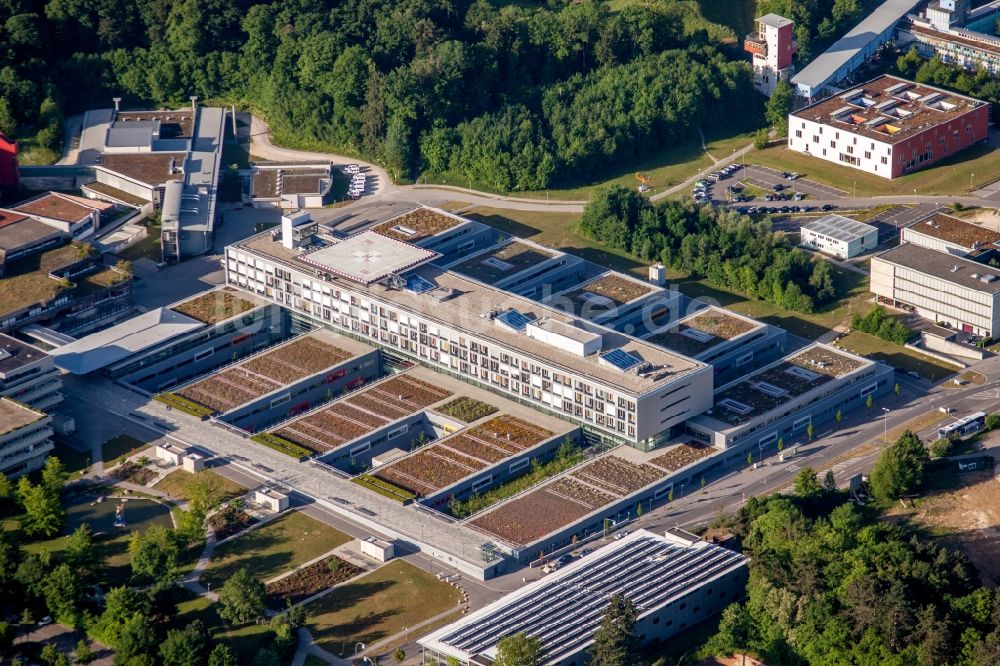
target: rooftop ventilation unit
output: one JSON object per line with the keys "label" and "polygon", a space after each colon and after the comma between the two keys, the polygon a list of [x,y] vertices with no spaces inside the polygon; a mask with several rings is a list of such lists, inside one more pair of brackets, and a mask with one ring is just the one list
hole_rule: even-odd
{"label": "rooftop ventilation unit", "polygon": [[984,283],[990,283],[997,280],[997,276],[992,274],[988,274],[980,277],[980,281]]}
{"label": "rooftop ventilation unit", "polygon": [[950,272],[955,273],[959,271],[961,267],[958,265],[954,265],[950,270]]}
{"label": "rooftop ventilation unit", "polygon": [[6,360],[12,357],[11,353],[5,349],[0,349],[0,361],[5,360]]}

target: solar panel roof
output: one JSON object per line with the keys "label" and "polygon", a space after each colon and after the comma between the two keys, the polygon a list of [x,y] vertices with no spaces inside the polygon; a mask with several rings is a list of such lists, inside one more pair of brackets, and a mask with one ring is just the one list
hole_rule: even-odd
{"label": "solar panel roof", "polygon": [[601,356],[602,360],[623,371],[626,371],[639,364],[641,360],[632,354],[619,349],[612,349]]}
{"label": "solar panel roof", "polygon": [[510,309],[496,316],[497,321],[512,330],[519,331],[525,331],[527,324],[533,320],[515,309]]}

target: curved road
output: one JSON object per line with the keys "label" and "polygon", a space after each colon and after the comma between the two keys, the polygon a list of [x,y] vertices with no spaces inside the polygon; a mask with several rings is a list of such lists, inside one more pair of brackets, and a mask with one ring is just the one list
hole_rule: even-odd
{"label": "curved road", "polygon": [[[548,201],[499,195],[449,185],[395,185],[383,167],[347,156],[303,151],[281,147],[274,144],[266,123],[253,115],[250,130],[251,154],[271,160],[284,161],[322,160],[340,164],[359,164],[374,176],[374,190],[365,199],[377,197],[392,201],[410,202],[431,205],[438,205],[458,199],[471,205],[515,210],[581,213],[587,201]],[[941,206],[956,202],[972,206],[981,206],[989,200],[973,196],[927,196],[894,195],[870,197],[847,197],[824,199],[810,199],[809,205],[816,206],[831,204],[841,208],[865,208],[885,204],[935,204]],[[749,145],[690,176],[683,182],[649,198],[654,202],[679,192],[686,191],[699,179],[746,154],[753,146]]]}

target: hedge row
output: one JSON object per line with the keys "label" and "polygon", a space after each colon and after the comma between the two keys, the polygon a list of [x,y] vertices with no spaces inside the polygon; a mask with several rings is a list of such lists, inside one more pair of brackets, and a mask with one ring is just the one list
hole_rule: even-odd
{"label": "hedge row", "polygon": [[212,409],[174,393],[167,392],[155,395],[154,399],[170,407],[193,416],[203,419],[207,418],[216,413]]}
{"label": "hedge row", "polygon": [[310,450],[282,437],[265,432],[253,435],[250,439],[255,442],[301,461],[302,459],[307,458],[314,453]]}
{"label": "hedge row", "polygon": [[375,477],[365,474],[353,478],[352,482],[394,500],[405,504],[415,499],[416,495],[410,491]]}

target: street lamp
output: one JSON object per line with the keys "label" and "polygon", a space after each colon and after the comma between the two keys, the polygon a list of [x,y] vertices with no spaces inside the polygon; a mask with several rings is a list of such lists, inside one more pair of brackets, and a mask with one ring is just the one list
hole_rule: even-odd
{"label": "street lamp", "polygon": [[884,435],[883,439],[886,444],[888,444],[887,437],[887,416],[890,411],[888,408],[882,407],[883,414],[884,418],[883,417],[884,425]]}
{"label": "street lamp", "polygon": [[363,642],[358,642],[355,646],[355,651],[354,655],[355,661],[357,658],[359,649],[364,650],[366,646]]}
{"label": "street lamp", "polygon": [[917,189],[915,188],[913,189],[914,197],[914,206],[918,205],[917,204]]}
{"label": "street lamp", "polygon": [[856,181],[853,181],[853,198],[857,199],[856,188]]}

